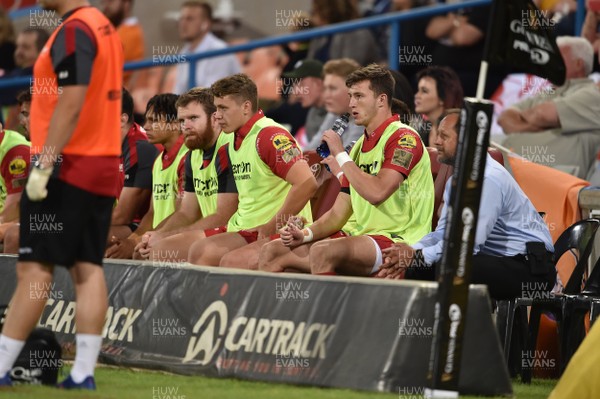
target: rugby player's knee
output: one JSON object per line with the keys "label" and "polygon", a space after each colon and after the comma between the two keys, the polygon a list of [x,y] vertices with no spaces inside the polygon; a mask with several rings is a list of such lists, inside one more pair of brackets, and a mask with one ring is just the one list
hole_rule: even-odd
{"label": "rugby player's knee", "polygon": [[281,255],[281,249],[285,248],[279,239],[265,244],[261,248],[259,255],[258,265],[258,269],[262,271],[277,272],[282,271],[280,265],[276,262],[277,258]]}
{"label": "rugby player's knee", "polygon": [[317,274],[333,272],[335,271],[336,258],[338,258],[337,253],[332,247],[331,243],[327,241],[318,242],[312,245],[310,249],[309,256],[311,271],[312,274]]}

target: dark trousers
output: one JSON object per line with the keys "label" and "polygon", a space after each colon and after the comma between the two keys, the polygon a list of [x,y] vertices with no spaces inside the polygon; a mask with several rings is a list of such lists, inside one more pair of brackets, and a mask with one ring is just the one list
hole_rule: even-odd
{"label": "dark trousers", "polygon": [[[529,265],[523,256],[509,257],[500,257],[481,254],[473,255],[473,261],[471,279],[472,284],[486,284],[491,297],[497,300],[510,299],[520,297],[534,297],[535,292],[547,292],[552,290],[556,280],[556,273],[553,264],[548,260],[548,272],[544,275],[532,275]],[[432,268],[407,268],[405,279],[436,281],[439,264],[436,263]]]}

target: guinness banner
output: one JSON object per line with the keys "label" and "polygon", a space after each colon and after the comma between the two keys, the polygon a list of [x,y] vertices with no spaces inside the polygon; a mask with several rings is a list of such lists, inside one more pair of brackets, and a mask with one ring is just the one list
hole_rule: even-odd
{"label": "guinness banner", "polygon": [[[110,296],[100,360],[105,363],[168,371],[182,374],[240,378],[417,395],[423,393],[433,332],[433,309],[437,288],[437,283],[392,281],[366,278],[350,278],[222,270],[217,268],[141,264],[134,261],[108,262],[104,265]],[[460,382],[461,393],[484,395],[511,395],[512,388],[492,321],[488,295],[484,286],[471,286]],[[55,331],[67,355],[74,351],[74,296],[68,273],[62,268],[57,268],[48,298],[40,324]],[[8,302],[15,286],[15,257],[1,256],[0,261],[0,304]]]}
{"label": "guinness banner", "polygon": [[490,15],[491,24],[488,29],[483,60],[492,64],[511,65],[523,72],[533,74],[548,79],[557,86],[564,85],[566,69],[553,32],[554,22],[547,11],[540,11],[531,0],[493,0]]}

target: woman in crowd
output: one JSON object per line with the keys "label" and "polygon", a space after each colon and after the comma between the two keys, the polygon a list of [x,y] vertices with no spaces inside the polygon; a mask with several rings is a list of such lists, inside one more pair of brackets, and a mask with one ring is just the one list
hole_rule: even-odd
{"label": "woman in crowd", "polygon": [[421,116],[420,121],[415,127],[418,131],[426,144],[435,142],[437,122],[446,109],[457,108],[461,108],[463,104],[463,90],[459,79],[456,73],[448,67],[432,66],[420,71],[417,75],[418,87],[415,96],[415,112]]}

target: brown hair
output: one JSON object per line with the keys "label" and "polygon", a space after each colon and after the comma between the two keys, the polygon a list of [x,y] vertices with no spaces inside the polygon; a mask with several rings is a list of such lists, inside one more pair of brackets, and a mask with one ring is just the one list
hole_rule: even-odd
{"label": "brown hair", "polygon": [[176,107],[184,107],[193,102],[200,104],[203,108],[206,114],[209,116],[216,112],[216,108],[214,104],[214,97],[210,89],[204,88],[195,87],[184,93],[180,96],[176,103]]}
{"label": "brown hair", "polygon": [[22,105],[24,103],[31,103],[32,99],[31,89],[25,89],[17,93],[16,97],[18,105]]}
{"label": "brown hair", "polygon": [[0,7],[0,44],[9,43],[14,43],[15,39],[15,36],[13,24],[11,20],[2,7]]}
{"label": "brown hair", "polygon": [[424,77],[429,77],[435,81],[438,97],[444,102],[444,108],[453,108],[462,107],[463,103],[463,89],[459,78],[455,71],[448,67],[442,66],[432,66],[422,70],[417,73],[417,82]]}
{"label": "brown hair", "polygon": [[355,60],[348,58],[337,59],[331,60],[325,63],[323,67],[323,75],[330,74],[338,76],[345,79],[353,72],[360,68],[360,64],[358,64]]}
{"label": "brown hair", "polygon": [[214,96],[217,97],[222,98],[228,95],[232,95],[242,102],[247,101],[251,101],[252,111],[255,112],[258,110],[258,97],[256,84],[246,75],[240,73],[218,80],[211,86],[211,90]]}
{"label": "brown hair", "polygon": [[313,0],[312,7],[314,14],[318,14],[326,23],[331,24],[359,18],[359,12],[356,0]]}
{"label": "brown hair", "polygon": [[186,0],[181,6],[181,8],[188,7],[197,7],[203,10],[205,16],[206,16],[209,21],[213,20],[212,16],[213,14],[211,5],[205,2],[200,1],[196,0]]}
{"label": "brown hair", "polygon": [[387,97],[387,102],[389,107],[391,108],[394,91],[395,82],[390,72],[386,69],[376,64],[372,64],[359,69],[350,74],[346,80],[346,86],[350,88],[353,85],[363,81],[369,81],[370,83],[369,87],[377,96],[384,93]]}
{"label": "brown hair", "polygon": [[392,114],[399,114],[401,118],[401,120],[405,120],[409,119],[411,114],[410,111],[409,107],[402,101],[396,98],[393,98],[391,108]]}

